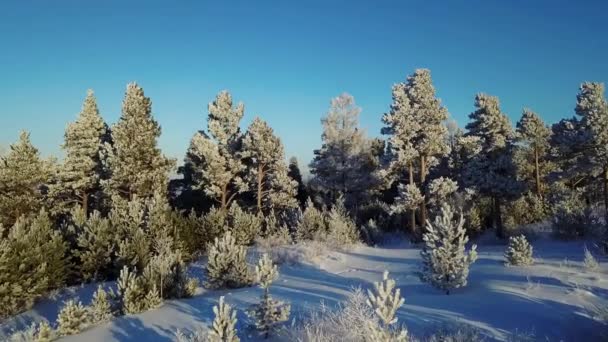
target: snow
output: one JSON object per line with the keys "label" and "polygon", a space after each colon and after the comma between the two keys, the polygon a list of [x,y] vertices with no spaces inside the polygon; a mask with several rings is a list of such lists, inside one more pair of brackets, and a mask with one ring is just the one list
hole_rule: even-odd
{"label": "snow", "polygon": [[[373,282],[381,280],[384,269],[388,270],[397,283],[406,304],[397,311],[399,322],[404,323],[412,335],[422,337],[447,324],[467,324],[481,330],[490,340],[505,341],[513,331],[535,332],[535,339],[554,341],[598,340],[605,327],[590,317],[589,309],[608,298],[608,269],[604,260],[600,260],[600,267],[594,271],[585,270],[583,263],[585,241],[567,242],[541,239],[533,241],[535,265],[523,267],[505,267],[503,257],[505,246],[485,241],[478,246],[479,259],[471,266],[468,286],[453,291],[448,295],[420,281],[417,273],[420,268],[420,247],[401,241],[379,247],[358,246],[349,251],[328,253],[313,264],[281,265],[279,279],[270,287],[274,299],[291,301],[292,309],[291,324],[296,324],[322,302],[330,307],[345,299],[351,288],[358,286],[371,289]],[[234,290],[212,291],[201,289],[194,298],[167,301],[160,309],[139,314],[120,317],[101,325],[92,327],[78,335],[67,337],[63,341],[172,341],[176,329],[193,330],[203,324],[208,325],[213,317],[212,308],[222,294],[238,311],[238,332],[242,341],[256,340],[255,335],[247,329],[244,309],[259,299],[262,290],[256,287]],[[97,285],[90,284],[65,291],[54,298],[41,301],[31,310],[8,320],[0,325],[0,340],[7,337],[11,329],[21,328],[33,321],[44,319],[55,321],[60,303],[75,296],[88,305]],[[202,265],[193,265],[192,272],[202,276]]]}

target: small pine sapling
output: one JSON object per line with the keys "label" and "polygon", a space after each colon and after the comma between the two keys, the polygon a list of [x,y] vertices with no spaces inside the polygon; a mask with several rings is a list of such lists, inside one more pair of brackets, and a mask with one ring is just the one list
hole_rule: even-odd
{"label": "small pine sapling", "polygon": [[47,321],[43,321],[38,324],[38,325],[36,329],[35,336],[35,341],[38,342],[49,342],[53,340],[54,338],[54,332],[52,328]]}
{"label": "small pine sapling", "polygon": [[595,270],[599,268],[599,263],[597,260],[585,245],[584,252],[584,265],[587,270]]}
{"label": "small pine sapling", "polygon": [[274,264],[268,254],[264,254],[260,259],[256,268],[256,281],[263,290],[263,294],[261,298],[261,302],[252,306],[247,314],[254,320],[255,327],[264,335],[264,338],[268,338],[271,332],[275,326],[285,321],[289,318],[290,310],[290,305],[280,301],[274,300],[270,295],[269,289],[272,283],[277,279],[279,275],[277,266]]}
{"label": "small pine sapling", "polygon": [[208,340],[211,342],[239,342],[240,340],[237,335],[237,332],[235,328],[236,322],[237,324],[236,312],[232,311],[232,307],[224,302],[224,296],[221,296],[218,305],[214,306],[213,310],[215,317],[212,323],[211,331],[209,333]]}
{"label": "small pine sapling", "polygon": [[404,300],[400,294],[400,289],[395,287],[395,280],[388,278],[389,274],[387,270],[383,274],[383,278],[382,282],[374,282],[374,291],[368,290],[368,297],[367,304],[374,312],[379,319],[379,323],[369,322],[370,341],[375,342],[404,342],[408,341],[407,330],[402,328],[394,328],[398,320],[395,316],[397,310],[404,304]]}
{"label": "small pine sapling", "polygon": [[90,313],[91,319],[94,324],[110,320],[113,316],[112,310],[112,306],[107,293],[100,285],[97,290],[93,296],[93,300],[90,307]]}
{"label": "small pine sapling", "polygon": [[210,244],[208,248],[208,263],[206,268],[207,278],[206,287],[214,289],[223,288],[239,288],[248,285],[250,281],[249,269],[246,260],[246,247],[238,245],[235,239],[229,230],[222,238],[216,238],[213,244]]}
{"label": "small pine sapling", "polygon": [[469,270],[469,266],[477,259],[476,246],[474,244],[468,252],[466,250],[466,244],[468,240],[464,226],[464,219],[462,213],[456,226],[453,221],[453,211],[449,205],[444,204],[441,210],[441,215],[435,217],[434,225],[427,221],[427,230],[423,237],[425,245],[421,253],[423,261],[422,280],[427,282],[439,289],[444,290],[449,294],[450,290],[461,287],[466,286]]}
{"label": "small pine sapling", "polygon": [[509,244],[505,253],[506,264],[512,266],[524,266],[533,264],[533,247],[529,243],[524,235],[514,237],[510,237]]}
{"label": "small pine sapling", "polygon": [[58,326],[58,330],[61,336],[73,335],[78,333],[85,327],[88,322],[88,313],[86,309],[81,302],[77,302],[73,300],[69,300],[64,306],[61,310],[58,316],[57,320]]}

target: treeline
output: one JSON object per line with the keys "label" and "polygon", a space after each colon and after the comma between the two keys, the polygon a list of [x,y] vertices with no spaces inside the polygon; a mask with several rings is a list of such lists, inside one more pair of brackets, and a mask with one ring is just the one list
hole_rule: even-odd
{"label": "treeline", "polygon": [[206,253],[209,244],[229,230],[240,245],[248,245],[261,236],[279,235],[286,240],[321,240],[341,245],[360,239],[371,243],[385,230],[407,231],[413,241],[421,241],[426,221],[439,215],[444,203],[464,215],[464,228],[470,237],[492,228],[500,238],[515,235],[518,226],[551,219],[556,235],[569,239],[603,232],[600,218],[595,215],[608,204],[608,111],[602,83],[585,83],[580,86],[574,116],[548,127],[534,111],[525,108],[514,128],[500,108],[498,97],[482,94],[476,95],[470,119],[463,131],[454,123],[436,95],[428,69],[418,69],[403,82],[393,86],[390,108],[382,117],[384,139],[367,137],[358,124],[359,109],[351,95],[343,94],[333,99],[323,120],[322,144],[310,165],[311,180],[305,185],[295,157],[287,163],[281,140],[264,120],[256,117],[243,133],[240,124],[245,112],[243,104],[235,104],[229,92],[221,92],[208,106],[207,127],[195,132],[176,180],[168,177],[176,168],[176,161],[164,156],[156,143],[162,129],[152,116],[152,103],[138,84],[128,84],[119,121],[110,127],[100,115],[93,92],[88,92],[79,116],[65,129],[64,160],[43,160],[24,131],[0,162],[0,318],[29,308],[37,297],[63,285],[95,280],[115,279],[124,271],[141,278],[141,296],[157,291],[161,299],[179,295],[166,284],[186,284],[189,279],[182,277],[184,263]]}

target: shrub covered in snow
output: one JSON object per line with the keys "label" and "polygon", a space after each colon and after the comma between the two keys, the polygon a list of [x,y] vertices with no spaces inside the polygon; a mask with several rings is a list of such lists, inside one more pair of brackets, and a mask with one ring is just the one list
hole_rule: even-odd
{"label": "shrub covered in snow", "polygon": [[328,232],[326,236],[320,236],[320,239],[327,242],[331,246],[340,248],[341,247],[347,247],[360,241],[359,232],[355,223],[346,210],[342,200],[338,199],[337,203],[334,205],[329,213],[327,220],[327,224]]}
{"label": "shrub covered in snow", "polygon": [[521,235],[516,237],[510,237],[509,244],[505,253],[506,264],[514,266],[521,266],[530,265],[534,263],[533,256],[533,248],[526,239],[524,235]]}
{"label": "shrub covered in snow", "polygon": [[468,252],[466,250],[466,244],[468,240],[464,226],[464,217],[461,215],[456,225],[453,220],[454,213],[449,205],[444,205],[441,210],[441,216],[435,217],[434,225],[428,220],[426,231],[423,237],[425,244],[421,253],[423,262],[422,275],[422,280],[427,282],[439,289],[445,290],[448,295],[450,290],[461,287],[466,286],[469,270],[469,266],[477,259],[476,246],[474,244]]}
{"label": "shrub covered in snow", "polygon": [[221,288],[239,288],[250,284],[250,274],[246,258],[246,247],[237,244],[235,239],[230,231],[227,231],[222,238],[216,238],[213,244],[208,247],[208,261],[206,269],[207,279],[205,285],[210,288],[216,289]]}
{"label": "shrub covered in snow", "polygon": [[77,302],[73,300],[69,300],[63,307],[59,313],[57,320],[58,328],[59,333],[63,336],[77,334],[89,323],[89,319],[87,309],[83,306],[81,302]]}
{"label": "shrub covered in snow", "polygon": [[233,202],[230,207],[228,213],[228,226],[238,245],[250,245],[258,235],[259,236],[262,228],[263,218],[257,215],[249,213],[241,209],[239,205],[235,202]]}
{"label": "shrub covered in snow", "polygon": [[269,289],[272,283],[278,278],[279,274],[277,266],[273,263],[268,254],[264,254],[256,266],[256,281],[263,290],[263,294],[260,303],[254,305],[249,309],[248,314],[253,321],[256,328],[259,331],[267,338],[273,329],[279,324],[285,321],[289,318],[290,308],[289,304],[273,299],[270,295]]}

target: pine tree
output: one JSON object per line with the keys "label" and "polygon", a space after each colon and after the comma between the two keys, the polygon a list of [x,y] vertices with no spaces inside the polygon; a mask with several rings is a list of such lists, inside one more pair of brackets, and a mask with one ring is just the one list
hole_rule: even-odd
{"label": "pine tree", "polygon": [[90,207],[89,202],[91,198],[99,197],[98,193],[101,189],[101,181],[104,176],[103,152],[104,144],[109,142],[109,131],[108,127],[100,115],[93,91],[89,90],[83,104],[82,109],[76,121],[69,124],[65,132],[65,140],[62,147],[67,153],[60,171],[59,184],[62,199],[70,208],[75,202],[88,213]]}
{"label": "pine tree", "polygon": [[241,150],[242,138],[239,125],[244,113],[244,107],[241,103],[234,107],[231,95],[224,90],[218,94],[214,102],[208,105],[209,114],[208,119],[208,133],[201,131],[197,132],[192,139],[184,161],[184,165],[180,170],[190,188],[203,190],[206,195],[216,200],[221,206],[221,210],[227,210],[230,204],[236,195],[247,190],[247,184],[243,179],[243,174],[245,167],[239,155]]}
{"label": "pine tree", "polygon": [[523,149],[526,161],[532,158],[532,163],[529,162],[525,164],[532,164],[533,168],[535,191],[536,195],[542,197],[544,187],[542,183],[544,178],[547,174],[547,168],[545,158],[549,148],[549,139],[551,135],[551,130],[547,127],[539,116],[534,112],[528,109],[524,109],[522,116],[516,125],[517,141],[521,144],[520,148]]}
{"label": "pine tree", "polygon": [[593,255],[587,248],[585,245],[584,252],[584,262],[583,262],[586,269],[591,270],[595,270],[599,268],[599,263]]}
{"label": "pine tree", "polygon": [[69,266],[66,257],[67,245],[58,231],[53,230],[53,225],[46,212],[42,210],[35,218],[20,218],[10,230],[5,238],[0,238],[0,319],[18,313],[31,307],[35,301],[50,290],[62,287],[66,280]]}
{"label": "pine tree", "polygon": [[10,146],[10,151],[0,158],[0,223],[6,227],[11,227],[17,220],[20,216],[25,215],[36,214],[44,205],[45,198],[44,193],[44,189],[50,179],[52,166],[49,162],[41,160],[38,150],[33,146],[30,140],[30,134],[24,131],[20,133],[19,141]]}
{"label": "pine tree", "polygon": [[288,175],[291,179],[297,183],[297,193],[296,198],[301,208],[305,208],[305,204],[307,200],[308,196],[306,186],[303,181],[303,178],[299,166],[298,161],[296,157],[290,157],[288,169],[289,167]]}
{"label": "pine tree", "polygon": [[313,240],[318,234],[324,235],[327,231],[327,227],[325,222],[325,218],[322,212],[315,207],[310,197],[307,201],[305,209],[299,220],[299,221],[296,227],[296,238],[298,241]]}
{"label": "pine tree", "polygon": [[112,310],[112,306],[107,292],[99,285],[98,288],[94,294],[90,309],[90,317],[93,324],[96,324],[100,322],[104,322],[110,320],[113,316]]}
{"label": "pine tree", "polygon": [[577,96],[577,102],[575,110],[576,114],[581,118],[581,125],[584,132],[588,138],[584,153],[591,168],[590,173],[594,175],[599,174],[602,182],[605,208],[605,223],[608,228],[608,104],[604,94],[605,88],[603,83],[583,83]]}
{"label": "pine tree", "polygon": [[398,320],[395,316],[398,309],[404,304],[404,300],[401,296],[400,289],[395,288],[395,281],[389,278],[389,272],[384,270],[382,282],[374,282],[374,291],[368,290],[368,298],[367,303],[369,307],[373,309],[380,322],[379,327],[374,324],[370,324],[370,341],[377,342],[404,342],[408,341],[407,330],[403,329],[393,329]]}
{"label": "pine tree", "polygon": [[136,195],[129,201],[118,196],[114,196],[112,201],[113,207],[109,216],[111,226],[115,229],[117,245],[116,260],[119,269],[123,266],[143,270],[149,262],[151,247],[152,242],[146,225],[146,213],[147,205],[145,201]]}
{"label": "pine tree", "polygon": [[273,282],[278,278],[279,274],[277,266],[272,261],[268,254],[264,254],[256,266],[256,281],[263,290],[263,294],[261,298],[261,302],[252,306],[247,314],[254,320],[255,327],[267,338],[276,325],[288,320],[290,311],[290,305],[273,299],[270,295],[269,289]]}
{"label": "pine tree", "polygon": [[353,219],[349,216],[345,206],[342,197],[338,197],[335,204],[330,211],[327,220],[328,233],[326,237],[322,237],[332,246],[339,247],[349,246],[356,243],[360,240],[359,232]]}
{"label": "pine tree", "polygon": [[508,247],[505,253],[506,264],[514,266],[524,266],[533,264],[533,248],[528,242],[524,235],[519,235],[521,236],[510,237]]}
{"label": "pine tree", "polygon": [[86,308],[82,304],[81,302],[77,302],[73,300],[69,300],[63,307],[60,312],[57,319],[58,329],[60,335],[65,336],[76,334],[80,332],[88,323],[88,317]]}
{"label": "pine tree", "polygon": [[239,205],[235,202],[233,202],[228,211],[228,217],[227,224],[235,240],[238,245],[250,245],[260,234],[263,222],[263,217],[260,215],[251,214],[241,209]]}
{"label": "pine tree", "polygon": [[214,243],[209,245],[208,250],[208,263],[206,269],[207,279],[206,286],[213,289],[226,288],[237,288],[245,286],[250,283],[250,277],[248,267],[246,260],[246,247],[237,244],[229,230],[222,238],[215,238]]}
{"label": "pine tree", "polygon": [[361,110],[355,103],[354,98],[350,95],[345,93],[331,100],[331,105],[326,117],[322,119],[323,128],[322,141],[322,147],[314,152],[315,156],[310,165],[310,171],[313,176],[310,183],[317,189],[328,196],[328,203],[333,203],[340,195],[344,196],[346,207],[351,211],[358,203],[366,201],[370,194],[370,190],[375,188],[378,183],[375,174],[378,162],[372,153],[371,142],[365,135],[364,131],[360,129],[358,117]]}
{"label": "pine tree", "polygon": [[[256,117],[248,128],[244,136],[241,156],[245,159],[245,162],[248,168],[247,178],[251,186],[249,187],[255,190],[254,196],[257,202],[256,206],[259,213],[267,212],[277,206],[286,207],[296,207],[297,203],[295,197],[297,184],[287,177],[287,170],[284,159],[284,151],[282,142],[274,133],[272,129],[266,122],[261,119]],[[280,201],[272,201],[277,197]]]}
{"label": "pine tree", "polygon": [[[390,108],[390,112],[383,115],[382,120],[385,125],[381,131],[383,135],[389,135],[386,158],[388,164],[385,170],[381,170],[381,178],[387,181],[386,187],[389,187],[393,181],[398,181],[401,189],[406,190],[405,185],[402,181],[404,173],[407,169],[409,190],[413,192],[416,187],[414,176],[414,164],[419,156],[419,152],[416,148],[414,140],[420,129],[420,125],[414,116],[413,108],[406,92],[406,86],[403,82],[393,86],[392,91],[392,97],[393,101]],[[415,207],[410,207],[410,230],[414,236],[419,235],[416,224]],[[399,203],[399,199],[395,202]]]}
{"label": "pine tree", "polygon": [[490,197],[493,202],[492,214],[497,236],[503,239],[504,233],[501,210],[502,202],[505,198],[512,198],[521,193],[522,186],[516,179],[516,168],[513,162],[513,130],[506,115],[500,111],[498,98],[484,94],[477,94],[475,101],[476,110],[468,116],[472,120],[465,126],[468,130],[467,135],[478,137],[479,147],[478,153],[469,161],[465,171],[466,185],[474,187],[480,194]]}
{"label": "pine tree", "polygon": [[117,293],[120,309],[123,314],[134,314],[142,312],[147,309],[146,294],[145,290],[142,288],[140,279],[135,272],[130,271],[125,265],[121,271],[117,283]]}
{"label": "pine tree", "polygon": [[232,310],[231,306],[225,303],[224,296],[220,296],[218,305],[214,306],[213,310],[215,317],[212,323],[211,330],[209,333],[209,342],[239,342],[240,340],[237,335],[237,332],[235,328],[236,322],[237,324],[236,312]]}
{"label": "pine tree", "polygon": [[94,211],[85,223],[78,235],[77,240],[78,249],[75,253],[79,259],[80,263],[80,273],[85,281],[92,280],[102,280],[114,275],[113,265],[117,246],[115,239],[116,238],[114,230],[110,223],[109,219],[100,217],[102,216],[98,211]]}
{"label": "pine tree", "polygon": [[416,69],[414,74],[408,77],[405,87],[405,91],[408,97],[414,119],[418,124],[418,128],[417,133],[414,137],[413,144],[418,152],[420,184],[423,199],[420,205],[420,214],[422,222],[426,222],[427,217],[426,202],[426,180],[430,163],[432,158],[445,156],[449,153],[448,136],[448,131],[443,122],[448,119],[448,113],[446,108],[441,105],[441,101],[436,97],[434,87],[431,78],[430,70],[426,69]]}
{"label": "pine tree", "polygon": [[159,189],[166,189],[170,170],[174,167],[175,162],[163,156],[157,145],[157,140],[161,133],[161,127],[152,116],[151,98],[146,97],[142,88],[135,83],[129,83],[127,88],[122,107],[122,114],[119,120],[112,128],[111,136],[113,144],[108,157],[108,161],[111,172],[111,178],[107,183],[113,193],[116,193],[130,200],[136,195],[142,198],[150,197]]}
{"label": "pine tree", "polygon": [[469,270],[469,266],[477,259],[476,246],[474,244],[468,252],[466,250],[466,244],[468,240],[464,226],[464,219],[461,213],[459,220],[455,226],[453,219],[454,214],[450,205],[444,204],[441,210],[441,216],[436,216],[433,224],[427,220],[427,230],[423,237],[425,245],[421,253],[423,261],[422,276],[422,280],[429,283],[439,289],[445,290],[448,295],[452,289],[466,286]]}
{"label": "pine tree", "polygon": [[54,337],[54,332],[53,330],[47,321],[43,321],[38,324],[37,330],[36,328],[35,341],[38,342],[49,342],[53,340],[55,336]]}

